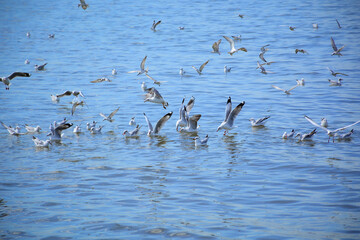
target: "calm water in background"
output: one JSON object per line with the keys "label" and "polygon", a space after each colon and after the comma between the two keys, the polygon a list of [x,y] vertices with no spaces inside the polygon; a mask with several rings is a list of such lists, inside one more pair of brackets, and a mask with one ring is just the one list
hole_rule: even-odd
{"label": "calm water in background", "polygon": [[[95,120],[104,125],[103,134],[93,135],[86,131],[78,136],[67,129],[61,142],[46,149],[35,148],[30,135],[10,136],[4,128],[0,131],[0,239],[178,239],[185,238],[210,239],[359,239],[360,233],[360,133],[357,125],[352,140],[327,143],[327,135],[319,129],[312,142],[282,141],[281,136],[284,131],[310,132],[314,127],[304,119],[304,113],[319,122],[322,117],[327,117],[330,129],[341,127],[360,119],[359,47],[360,31],[359,1],[265,1],[182,1],[178,2],[158,1],[88,1],[90,7],[85,11],[77,7],[77,1],[39,1],[0,1],[0,75],[5,76],[14,71],[29,71],[32,77],[13,79],[10,91],[0,88],[0,120],[11,126],[18,124],[40,125],[44,130],[37,137],[45,139],[49,124],[67,117],[74,125]],[[181,101],[184,96],[197,98],[191,114],[201,113],[199,136],[210,135],[208,147],[194,148],[193,135],[176,133],[175,126]],[[167,110],[154,103],[143,103],[141,82],[153,83],[145,76],[125,73],[137,69],[145,54],[150,75],[160,81],[168,81],[157,88],[170,105]],[[227,97],[232,96],[234,106],[243,101],[247,102],[235,122],[238,127],[225,136],[215,131],[223,119]],[[66,90],[82,90],[88,106],[80,107],[70,116],[72,97],[65,97],[57,104],[51,101],[50,94],[59,94]],[[146,137],[147,126],[141,113],[146,112],[153,124],[170,110],[175,112],[158,137]],[[223,39],[220,47],[221,55],[212,53],[211,44],[224,36],[241,35],[243,40],[234,44],[249,50],[229,56],[229,44]],[[277,62],[264,68],[275,73],[263,75],[256,67],[261,46],[270,44],[264,59]],[[127,124],[133,115],[142,127],[139,139],[124,139],[121,133],[131,127]],[[327,79],[332,77],[326,67],[348,74],[341,87],[329,87]],[[307,84],[294,90],[289,97],[272,88],[272,84],[288,89],[303,77]],[[250,126],[249,117],[257,118],[271,114],[265,128],[255,129]],[[339,46],[345,45],[342,57],[331,56],[330,35]],[[100,112],[108,114],[120,106],[113,123],[101,122]],[[49,62],[45,72],[34,72],[33,64]],[[201,77],[191,67],[200,65],[210,59]],[[89,82],[103,76],[111,78],[113,82],[93,84]],[[157,32],[150,31],[152,20],[162,20]],[[296,48],[308,50],[308,55],[293,53]],[[234,68],[226,77],[223,71],[224,65]],[[181,66],[187,73],[182,79],[178,73]],[[118,76],[110,76],[112,68],[117,68]],[[319,23],[319,28],[314,30],[311,23]],[[342,25],[342,29],[337,28],[336,17]],[[31,65],[24,65],[24,59],[30,59]],[[55,33],[55,39],[47,38],[50,33]],[[290,31],[288,26],[296,26],[295,31]]]}

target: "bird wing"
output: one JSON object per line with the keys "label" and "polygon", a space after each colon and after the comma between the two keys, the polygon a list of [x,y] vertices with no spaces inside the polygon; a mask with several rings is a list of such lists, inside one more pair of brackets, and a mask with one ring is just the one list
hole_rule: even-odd
{"label": "bird wing", "polygon": [[257,124],[261,123],[270,118],[270,116],[266,116],[266,117],[261,118],[256,121],[256,125]]}
{"label": "bird wing", "polygon": [[[147,58],[147,56],[145,56],[140,65],[140,68],[143,70],[145,70],[145,62]],[[134,72],[136,71],[132,71],[130,72]]]}
{"label": "bird wing", "polygon": [[224,121],[226,122],[231,112],[232,108],[231,98],[230,95],[227,101],[225,112],[225,119]]}
{"label": "bird wing", "polygon": [[218,42],[214,42],[212,46],[212,47],[214,51],[214,52],[218,52],[219,51],[219,47]]}
{"label": "bird wing", "polygon": [[334,41],[332,37],[331,38],[331,44],[334,51],[337,51],[338,50]]}
{"label": "bird wing", "polygon": [[231,127],[233,124],[235,119],[241,110],[244,105],[245,105],[245,101],[242,102],[236,107],[232,110],[227,120],[228,123]]}
{"label": "bird wing", "polygon": [[264,52],[262,52],[259,54],[259,58],[265,62],[267,62],[264,57],[263,54],[264,56]]}
{"label": "bird wing", "polygon": [[273,85],[271,86],[274,88],[280,90],[284,92],[285,92],[285,90],[277,86]]}
{"label": "bird wing", "polygon": [[202,71],[205,66],[209,61],[208,59],[207,61],[200,66],[199,71],[202,72]]}
{"label": "bird wing", "polygon": [[327,68],[331,73],[333,75],[336,73],[328,67]]}
{"label": "bird wing", "polygon": [[73,115],[75,111],[77,106],[81,104],[77,102],[75,102],[72,107],[72,115]]}
{"label": "bird wing", "polygon": [[64,93],[56,95],[56,97],[70,96],[72,93],[72,92],[68,90],[69,91],[65,91]]}
{"label": "bird wing", "polygon": [[289,92],[299,86],[300,85],[296,85],[294,86],[287,91]]}
{"label": "bird wing", "polygon": [[112,112],[109,116],[109,118],[112,118],[118,111],[120,107],[117,108],[117,109]]}
{"label": "bird wing", "polygon": [[360,120],[354,123],[341,128],[339,128],[333,131],[333,132],[337,132],[345,129],[355,125],[359,123],[360,121]]}
{"label": "bird wing", "polygon": [[1,121],[0,120],[1,125],[5,128],[8,129],[10,128]]}
{"label": "bird wing", "polygon": [[187,104],[186,107],[186,112],[189,113],[191,112],[189,111],[191,111],[193,107],[195,102],[195,98],[193,97],[191,97],[191,98]]}
{"label": "bird wing", "polygon": [[152,133],[153,129],[152,125],[145,113],[143,113],[146,121],[147,122],[149,131],[151,131]]}
{"label": "bird wing", "polygon": [[312,120],[312,119],[305,115],[305,117],[304,115],[305,119],[309,121],[309,122],[315,126],[320,128],[328,132],[329,130],[326,128],[318,124]]}
{"label": "bird wing", "polygon": [[338,20],[336,18],[337,25],[338,23],[338,28],[341,28],[341,26]]}
{"label": "bird wing", "polygon": [[85,97],[81,91],[79,91],[79,95],[84,98],[85,98]]}
{"label": "bird wing", "polygon": [[181,119],[182,113],[184,106],[185,96],[182,101],[181,107],[179,109],[179,116]]}
{"label": "bird wing", "polygon": [[153,27],[155,29],[157,25],[158,25],[162,22],[161,21],[160,19],[158,22],[157,21]]}
{"label": "bird wing", "polygon": [[108,118],[108,117],[103,114],[104,113],[100,113],[98,114],[104,118],[104,120]]}
{"label": "bird wing", "polygon": [[199,74],[201,73],[196,67],[192,66],[192,68],[196,70]]}
{"label": "bird wing", "polygon": [[230,43],[230,47],[231,49],[235,48],[234,45],[234,41],[230,38],[226,36],[222,36]]}
{"label": "bird wing", "polygon": [[195,129],[193,130],[197,129],[197,123],[200,118],[201,118],[201,114],[198,114],[194,115],[190,118],[188,123],[191,129]]}
{"label": "bird wing", "polygon": [[28,73],[22,72],[16,72],[12,73],[9,77],[8,76],[9,80],[11,80],[16,77],[19,76],[24,77],[28,77],[32,76]]}
{"label": "bird wing", "polygon": [[157,123],[155,127],[154,132],[155,134],[159,133],[159,132],[161,129],[165,124],[171,117],[173,113],[174,112],[170,112],[166,114],[165,114]]}

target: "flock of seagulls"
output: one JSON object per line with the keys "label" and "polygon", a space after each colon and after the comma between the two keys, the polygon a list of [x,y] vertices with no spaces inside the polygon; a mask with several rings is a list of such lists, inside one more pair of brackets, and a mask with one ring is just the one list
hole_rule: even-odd
{"label": "flock of seagulls", "polygon": [[[327,119],[323,118],[319,124],[306,115],[303,117],[311,124],[317,128],[308,133],[296,133],[293,128],[289,133],[284,132],[282,136],[283,139],[299,138],[300,141],[311,140],[316,133],[318,128],[326,132],[328,136],[328,143],[332,137],[333,143],[336,136],[340,139],[349,139],[355,130],[351,129],[348,133],[340,134],[339,132],[360,123],[360,120],[344,127],[338,128],[334,130],[329,130]],[[186,105],[184,96],[179,109],[179,118],[176,123],[176,131],[179,132],[197,133],[200,126],[198,123],[203,115],[199,114],[190,115],[195,103],[195,97],[191,97]],[[61,140],[64,131],[72,127],[74,123],[69,123],[65,117],[60,123],[54,122],[50,124],[48,136],[51,138],[42,141],[33,135],[32,139],[36,147],[49,147],[53,141]],[[223,130],[225,136],[231,129],[236,128],[235,121],[245,104],[245,100],[241,102],[232,109],[232,98],[229,96],[226,102],[225,109],[225,117],[218,127],[217,132]],[[142,82],[141,88],[144,93],[144,103],[149,102],[162,105],[165,110],[169,105],[155,87],[147,88],[146,83]],[[80,91],[72,91],[68,90],[62,93],[51,95],[51,101],[58,103],[64,96],[73,96],[71,116],[75,113],[76,107],[86,104],[84,100],[79,101],[79,97],[85,98],[84,94]],[[147,135],[150,136],[158,135],[162,129],[172,116],[174,112],[170,111],[157,121],[154,128],[145,112],[143,113],[145,121],[148,127]],[[42,129],[39,125],[34,127],[24,124],[28,133],[20,133],[20,126],[11,127],[0,121],[1,125],[8,131],[10,135],[20,135],[40,133]],[[269,49],[269,43],[260,48],[259,59],[262,61],[257,61],[257,68],[260,69],[262,74],[273,73],[263,68],[275,62],[270,62],[265,59],[265,54]],[[165,82],[158,81],[149,75],[149,69],[144,67],[148,56],[145,56],[141,61],[139,70],[130,71],[127,73],[137,73],[137,76],[143,74],[155,84],[159,86]],[[241,40],[241,36],[222,37],[230,44],[230,49],[228,53],[231,56],[239,51],[248,52],[245,47],[235,48],[235,41]],[[139,137],[140,131],[142,126],[136,123],[134,116],[129,120],[129,126],[136,126],[133,130],[123,130],[124,137]],[[7,77],[0,78],[0,81],[4,83],[6,91],[11,86],[11,80],[17,77],[30,77],[31,75],[25,72],[15,72]],[[95,134],[101,133],[103,126],[98,126],[96,121],[86,123],[86,128],[90,133]],[[272,87],[283,92],[288,96],[296,87],[305,85],[305,79],[296,80],[296,85],[291,87],[287,90],[274,85]],[[263,127],[270,116],[266,116],[258,119],[251,118],[249,120],[252,127]],[[103,120],[111,123],[115,120],[114,117],[121,107],[117,107],[114,111],[107,115],[103,113],[99,113]],[[209,138],[209,134],[202,139],[197,136],[193,138],[195,146],[203,146],[207,145]],[[341,52],[345,46],[337,48],[334,40],[331,36],[332,55],[342,56]],[[220,54],[220,46],[222,38],[212,44],[213,53]],[[203,70],[210,60],[207,60],[198,68],[191,66],[199,75],[203,75]],[[335,81],[329,79],[330,86],[341,86],[342,77]],[[80,0],[78,6],[85,10],[90,6],[84,0]],[[111,82],[109,78],[104,77],[91,81],[91,83],[98,83],[106,81]],[[47,63],[34,66],[36,71],[44,71]],[[73,132],[76,134],[82,133],[81,124],[74,126]],[[347,74],[334,71],[328,68],[332,76],[337,77],[337,75],[348,76]],[[150,29],[155,32],[161,21],[154,21]],[[295,49],[295,54],[300,53],[309,54],[305,49]],[[224,65],[224,73],[229,74],[232,68]],[[183,77],[185,74],[185,70],[181,67],[179,73]],[[289,26],[290,31],[294,31],[297,27]],[[117,74],[116,69],[112,69],[112,76]],[[50,34],[48,38],[54,38],[55,34]],[[25,64],[30,64],[30,60],[26,59]],[[318,29],[318,25],[314,23],[313,27]],[[25,36],[29,37],[32,35],[28,32]],[[341,28],[340,23],[336,20],[339,28]],[[179,27],[179,30],[184,30],[184,27]],[[239,14],[242,19],[245,16]]]}

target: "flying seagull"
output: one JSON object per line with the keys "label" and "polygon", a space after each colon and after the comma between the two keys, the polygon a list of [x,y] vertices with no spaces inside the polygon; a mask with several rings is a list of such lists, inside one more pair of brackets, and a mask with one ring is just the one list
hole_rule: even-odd
{"label": "flying seagull", "polygon": [[199,75],[203,74],[202,73],[202,71],[207,63],[210,61],[208,59],[206,62],[201,65],[199,69],[195,68],[197,67],[192,66],[192,68],[196,70]]}
{"label": "flying seagull", "polygon": [[13,72],[12,74],[7,77],[0,77],[0,82],[2,82],[6,85],[5,87],[6,91],[7,89],[8,91],[11,84],[10,80],[11,80],[16,77],[28,77],[32,76],[28,73],[22,72]]}
{"label": "flying seagull", "polygon": [[226,36],[222,36],[230,43],[230,52],[227,52],[231,55],[232,55],[240,50],[246,52],[247,52],[247,49],[243,47],[238,49],[235,49],[235,45],[234,41],[230,38]]}
{"label": "flying seagull", "polygon": [[108,120],[106,121],[112,122],[115,120],[111,118],[118,112],[118,111],[120,107],[119,107],[116,109],[111,113],[107,116],[106,116],[102,113],[98,114],[104,118],[103,121]]}

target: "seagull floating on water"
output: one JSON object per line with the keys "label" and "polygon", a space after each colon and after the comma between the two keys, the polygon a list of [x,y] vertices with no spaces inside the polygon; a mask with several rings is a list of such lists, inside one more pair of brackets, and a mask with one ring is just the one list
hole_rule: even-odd
{"label": "seagull floating on water", "polygon": [[335,43],[335,42],[331,36],[331,44],[334,51],[332,54],[333,55],[338,55],[339,57],[343,55],[341,53],[342,49],[346,46],[345,45],[338,49]]}
{"label": "seagull floating on water", "polygon": [[50,125],[49,130],[50,128],[50,133],[47,135],[50,135],[50,140],[60,140],[63,134],[62,135],[62,131],[67,129],[71,127],[74,124],[70,123],[66,123],[66,119],[64,119],[64,121],[58,125],[57,125],[56,121],[52,124]]}
{"label": "seagull floating on water", "polygon": [[312,25],[314,29],[318,29],[318,24],[317,23],[313,23]]}
{"label": "seagull floating on water", "polygon": [[97,83],[106,81],[107,82],[111,82],[111,80],[105,77],[104,77],[91,81],[91,83]]}
{"label": "seagull floating on water", "polygon": [[30,62],[27,58],[24,63],[26,64],[30,64]]}
{"label": "seagull floating on water", "polygon": [[80,96],[84,98],[85,98],[85,97],[81,91],[72,91],[68,90],[60,94],[55,95],[51,95],[52,101],[58,102],[59,100],[60,102],[60,98],[66,96],[70,96],[72,95],[76,97],[74,98],[78,98],[78,96]]}
{"label": "seagull floating on water", "polygon": [[201,139],[198,137],[193,138],[194,141],[195,139],[195,147],[199,146],[203,146],[207,145],[208,140],[209,138],[207,134],[204,139]]}
{"label": "seagull floating on water", "polygon": [[45,65],[46,67],[47,63],[43,63],[45,64],[39,65],[35,64],[34,67],[37,71],[44,71],[45,69]]}
{"label": "seagull floating on water", "polygon": [[270,118],[270,116],[265,116],[267,117],[260,118],[256,120],[254,118],[250,118],[249,120],[253,128],[254,127],[264,126],[266,120]]}
{"label": "seagull floating on water", "polygon": [[123,132],[123,135],[125,135],[125,137],[137,137],[140,130],[141,126],[137,125],[135,129],[129,132],[130,131],[126,130]]}
{"label": "seagull floating on water", "polygon": [[285,94],[290,95],[291,94],[290,91],[291,91],[297,87],[299,85],[296,85],[287,90],[285,90],[277,86],[273,85],[272,86],[272,87],[279,90],[284,92]]}
{"label": "seagull floating on water", "polygon": [[29,39],[31,36],[30,32],[27,32],[26,35]]}
{"label": "seagull floating on water", "polygon": [[231,55],[232,55],[240,50],[246,52],[247,52],[247,49],[243,47],[239,48],[240,49],[235,49],[235,44],[233,40],[226,36],[222,36],[229,42],[230,46],[230,52],[227,52]]}
{"label": "seagull floating on water", "polygon": [[186,106],[184,106],[185,96],[182,101],[181,108],[180,106],[179,113],[179,119],[176,124],[176,130],[177,132],[179,127],[184,127],[188,124],[188,120],[190,112],[191,111],[193,107],[195,102],[195,98],[193,97],[190,99]]}
{"label": "seagull floating on water", "polygon": [[135,118],[136,117],[132,117],[130,121],[129,120],[129,125],[132,126],[132,125],[136,125]]}
{"label": "seagull floating on water", "polygon": [[197,131],[199,126],[198,126],[197,122],[200,120],[201,116],[201,114],[196,114],[194,115],[188,119],[187,124],[185,127],[181,127],[179,131],[182,132],[195,132]]}
{"label": "seagull floating on water", "polygon": [[42,130],[40,126],[39,125],[35,127],[30,126],[26,124],[25,123],[25,127],[27,131],[27,132],[32,133],[39,133],[40,131],[41,130]]}
{"label": "seagull floating on water", "polygon": [[360,121],[360,120],[352,124],[348,125],[344,127],[333,130],[329,130],[329,129],[318,124],[312,120],[312,119],[305,115],[305,119],[315,126],[320,128],[327,132],[327,134],[329,137],[328,142],[329,142],[331,137],[333,137],[333,143],[334,141],[334,137],[336,132],[341,131],[345,129],[353,126],[359,123]]}
{"label": "seagull floating on water", "polygon": [[304,78],[299,79],[301,80],[296,79],[297,85],[302,86],[306,85],[305,84],[305,82]]}
{"label": "seagull floating on water", "polygon": [[13,128],[10,126],[5,125],[2,121],[0,121],[1,125],[8,131],[10,135],[24,135],[24,133],[20,133],[20,128],[21,127],[17,126],[14,128]]}
{"label": "seagull floating on water", "polygon": [[316,133],[316,127],[312,132],[304,134],[298,133],[296,134],[295,138],[299,137],[299,140],[302,141],[307,141],[312,140],[313,135]]}
{"label": "seagull floating on water", "polygon": [[90,128],[90,132],[93,134],[97,134],[101,133],[101,131],[104,126],[99,126],[98,128],[94,127],[92,127]]}
{"label": "seagull floating on water", "polygon": [[54,37],[55,39],[55,34],[49,34],[48,37],[53,39]]}
{"label": "seagull floating on water", "polygon": [[351,137],[354,131],[354,129],[351,129],[350,132],[343,134],[341,134],[335,133],[335,137],[338,137],[339,140],[347,140],[351,139]]}
{"label": "seagull floating on water", "polygon": [[224,73],[226,74],[231,71],[232,68],[230,67],[228,68],[225,64],[224,69]]}
{"label": "seagull floating on water", "polygon": [[241,110],[244,105],[245,105],[245,101],[244,101],[239,104],[232,110],[232,108],[231,97],[229,97],[227,101],[225,112],[225,118],[224,120],[217,129],[217,131],[222,130],[220,129],[225,129],[224,135],[231,129],[233,128],[234,122],[237,116]]}
{"label": "seagull floating on water", "polygon": [[330,84],[330,86],[341,86],[342,85],[341,81],[344,79],[340,78],[336,81],[329,79],[328,80]]}
{"label": "seagull floating on water", "polygon": [[326,118],[322,118],[321,121],[320,125],[323,127],[327,128],[328,126],[328,122]]}
{"label": "seagull floating on water", "polygon": [[183,68],[180,68],[179,73],[182,77],[185,73],[186,73]]}
{"label": "seagull floating on water", "polygon": [[146,121],[148,125],[148,131],[147,135],[150,136],[159,134],[159,133],[161,129],[165,124],[171,117],[173,113],[174,112],[170,112],[166,114],[159,120],[158,121],[155,127],[156,128],[153,128],[151,123],[145,113],[143,113]]}
{"label": "seagull floating on water", "polygon": [[87,127],[86,126],[87,130],[91,131],[90,130],[91,128],[95,128],[97,123],[98,122],[94,121],[91,123],[86,123]]}
{"label": "seagull floating on water", "polygon": [[75,126],[75,128],[73,130],[74,133],[81,133],[81,129],[80,125],[79,125]]}
{"label": "seagull floating on water", "polygon": [[148,73],[148,69],[145,69],[145,62],[147,58],[147,56],[145,56],[142,61],[140,65],[140,70],[135,70],[127,72],[130,73],[136,73],[134,72],[139,73],[136,75],[139,75],[143,73]]}
{"label": "seagull floating on water", "polygon": [[117,109],[116,109],[111,113],[107,116],[106,116],[102,113],[98,114],[104,118],[103,121],[106,121],[104,120],[111,122],[112,122],[115,120],[111,118],[117,113],[120,108],[119,106]]}
{"label": "seagull floating on water", "polygon": [[112,75],[117,75],[117,73],[116,69],[112,69]]}
{"label": "seagull floating on water", "polygon": [[195,68],[197,67],[192,66],[192,68],[196,70],[199,75],[203,74],[202,73],[202,71],[207,63],[210,61],[208,59],[206,62],[201,65],[199,69]]}
{"label": "seagull floating on water", "polygon": [[6,85],[5,87],[6,91],[7,89],[8,91],[11,84],[10,80],[14,79],[16,77],[28,77],[32,76],[28,73],[22,72],[13,72],[12,74],[7,77],[0,77],[0,82],[2,82]]}
{"label": "seagull floating on water", "polygon": [[295,131],[293,128],[292,130],[289,134],[286,132],[284,132],[284,134],[282,136],[283,139],[288,139],[294,137],[295,133]]}
{"label": "seagull floating on water", "polygon": [[48,140],[41,140],[38,138],[34,136],[33,135],[32,139],[36,147],[48,147],[50,143],[52,146],[51,140],[47,139]]}

